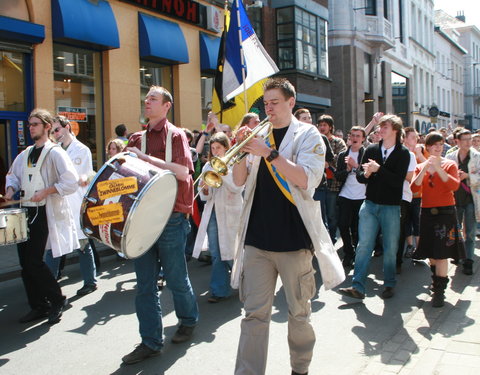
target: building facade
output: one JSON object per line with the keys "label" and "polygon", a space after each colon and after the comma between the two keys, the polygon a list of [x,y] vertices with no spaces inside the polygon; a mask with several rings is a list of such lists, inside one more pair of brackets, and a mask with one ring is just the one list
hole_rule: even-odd
{"label": "building facade", "polygon": [[449,34],[445,33],[440,27],[436,26],[435,31],[434,44],[436,52],[435,93],[435,103],[439,110],[437,127],[446,127],[452,129],[457,126],[465,124],[464,97],[464,62],[467,51],[458,43],[459,33],[454,30]]}
{"label": "building facade", "polygon": [[480,31],[478,27],[467,23],[465,15],[461,14],[456,17],[454,17],[440,10],[436,11],[435,22],[438,27],[452,39],[458,38],[458,42],[467,52],[464,56],[463,69],[463,76],[464,86],[463,91],[465,120],[459,124],[466,126],[466,128],[476,130],[480,129]]}
{"label": "building facade", "polygon": [[0,135],[1,156],[7,166],[30,141],[26,125],[28,114],[33,107],[43,107],[55,113],[63,113],[71,119],[78,138],[89,146],[92,151],[96,168],[104,162],[104,143],[114,136],[114,127],[123,122],[131,133],[141,129],[144,96],[151,84],[161,85],[173,92],[174,104],[170,118],[177,126],[199,128],[206,111],[202,102],[203,78],[211,77],[216,69],[220,33],[223,26],[223,9],[212,2],[184,0],[171,1],[127,0],[1,0],[0,5]]}

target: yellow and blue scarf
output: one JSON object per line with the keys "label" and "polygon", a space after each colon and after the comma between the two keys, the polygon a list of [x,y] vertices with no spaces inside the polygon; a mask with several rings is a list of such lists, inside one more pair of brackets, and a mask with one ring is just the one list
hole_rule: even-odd
{"label": "yellow and blue scarf", "polygon": [[[295,205],[294,200],[287,182],[284,176],[269,162],[265,158],[265,162],[268,169],[273,179],[278,187],[282,193],[291,203]],[[269,136],[266,142],[269,147],[273,149],[276,149],[275,141],[273,135],[273,130],[269,135]]]}

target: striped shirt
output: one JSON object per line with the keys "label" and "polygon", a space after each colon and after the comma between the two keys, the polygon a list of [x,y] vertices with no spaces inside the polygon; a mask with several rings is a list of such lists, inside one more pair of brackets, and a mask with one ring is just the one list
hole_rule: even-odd
{"label": "striped shirt", "polygon": [[[159,123],[152,127],[148,125],[146,130],[147,134],[146,138],[147,142],[146,153],[160,159],[165,160],[167,131],[166,130],[167,126],[172,133],[172,160],[171,162],[185,166],[189,169],[191,176],[194,171],[190,148],[185,133],[174,125],[170,123],[167,119],[163,119]],[[178,184],[178,190],[175,205],[173,211],[189,214],[193,213],[193,180],[191,177],[185,181],[177,180]],[[144,131],[140,131],[131,136],[127,147],[136,147],[141,150],[141,139]]]}

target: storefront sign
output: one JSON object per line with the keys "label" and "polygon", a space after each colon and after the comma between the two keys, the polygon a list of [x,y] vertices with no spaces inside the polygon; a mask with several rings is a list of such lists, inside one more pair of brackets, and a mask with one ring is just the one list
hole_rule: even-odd
{"label": "storefront sign", "polygon": [[19,120],[18,122],[17,120],[17,125],[18,145],[21,146],[25,146],[25,138],[24,125],[24,121]]}
{"label": "storefront sign", "polygon": [[87,122],[87,110],[86,108],[76,107],[58,107],[57,112],[60,115],[64,116],[68,119],[73,121],[82,122]]}
{"label": "storefront sign", "polygon": [[121,0],[121,1],[133,4],[159,13],[166,14],[172,17],[179,18],[187,22],[198,25],[200,22],[199,12],[200,4],[191,0]]}

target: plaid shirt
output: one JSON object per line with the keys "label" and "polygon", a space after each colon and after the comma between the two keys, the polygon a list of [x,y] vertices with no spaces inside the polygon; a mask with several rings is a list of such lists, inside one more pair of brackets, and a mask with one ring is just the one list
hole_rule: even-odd
{"label": "plaid shirt", "polygon": [[[334,157],[333,163],[329,165],[335,169],[336,169],[338,156],[340,153],[347,150],[347,147],[343,139],[333,136],[329,139],[330,146],[331,146]],[[337,181],[335,177],[327,179],[327,187],[329,191],[340,192],[341,182]]]}

